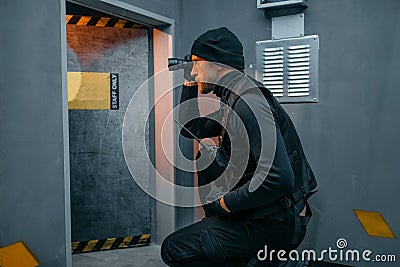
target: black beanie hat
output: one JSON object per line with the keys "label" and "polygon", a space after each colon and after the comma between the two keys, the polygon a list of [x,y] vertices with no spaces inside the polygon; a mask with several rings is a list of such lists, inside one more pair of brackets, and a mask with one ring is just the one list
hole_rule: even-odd
{"label": "black beanie hat", "polygon": [[244,70],[244,66],[243,47],[241,43],[235,34],[225,27],[221,27],[216,29],[210,30],[204,33],[197,38],[192,45],[191,54],[195,55],[208,61],[213,62],[221,63],[232,67],[239,70]]}

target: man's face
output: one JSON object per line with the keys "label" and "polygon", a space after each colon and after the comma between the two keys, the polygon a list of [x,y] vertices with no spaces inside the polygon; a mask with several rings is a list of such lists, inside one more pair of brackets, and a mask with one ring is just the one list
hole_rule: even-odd
{"label": "man's face", "polygon": [[216,64],[212,63],[194,55],[192,55],[193,69],[192,67],[191,75],[196,78],[195,79],[197,83],[200,93],[204,94],[208,94],[214,89],[216,82],[217,84],[218,69]]}

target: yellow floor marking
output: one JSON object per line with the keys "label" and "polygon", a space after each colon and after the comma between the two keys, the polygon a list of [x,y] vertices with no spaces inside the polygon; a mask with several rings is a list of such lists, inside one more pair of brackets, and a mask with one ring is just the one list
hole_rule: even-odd
{"label": "yellow floor marking", "polygon": [[0,262],[2,267],[35,267],[39,265],[39,261],[35,258],[25,245],[23,242],[18,242],[11,245],[4,247],[0,250],[0,259],[2,259],[2,262]]}
{"label": "yellow floor marking", "polygon": [[396,238],[393,233],[391,229],[387,223],[382,215],[378,212],[374,212],[359,210],[354,210],[355,213],[357,217],[367,233],[371,236],[383,237],[388,238],[392,238],[392,239]]}

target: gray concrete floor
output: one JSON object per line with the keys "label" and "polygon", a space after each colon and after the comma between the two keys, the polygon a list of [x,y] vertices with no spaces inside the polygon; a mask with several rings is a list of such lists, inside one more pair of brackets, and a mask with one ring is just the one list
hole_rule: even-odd
{"label": "gray concrete floor", "polygon": [[162,261],[160,255],[160,246],[153,245],[149,246],[139,247],[133,248],[112,250],[106,251],[85,253],[72,255],[72,266],[75,267],[163,267],[167,266]]}

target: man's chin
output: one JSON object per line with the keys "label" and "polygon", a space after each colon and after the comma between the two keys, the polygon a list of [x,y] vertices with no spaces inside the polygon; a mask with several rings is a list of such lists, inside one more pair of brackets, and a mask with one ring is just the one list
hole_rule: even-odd
{"label": "man's chin", "polygon": [[213,91],[215,86],[214,84],[206,83],[202,82],[198,82],[198,87],[201,94],[207,94]]}

